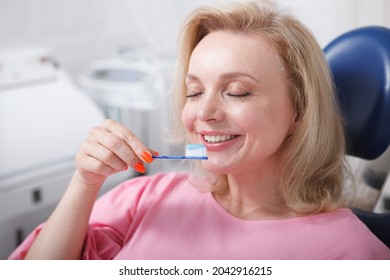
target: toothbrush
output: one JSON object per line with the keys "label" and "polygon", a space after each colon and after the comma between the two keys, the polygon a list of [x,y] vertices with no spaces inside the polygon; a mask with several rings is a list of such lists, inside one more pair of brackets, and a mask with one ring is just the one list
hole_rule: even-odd
{"label": "toothbrush", "polygon": [[202,160],[207,160],[208,158],[206,152],[207,152],[206,147],[202,144],[188,144],[186,148],[186,151],[184,157],[183,155],[177,156],[169,156],[165,155],[157,156],[152,156],[153,158],[158,159],[174,159],[172,160],[183,159]]}

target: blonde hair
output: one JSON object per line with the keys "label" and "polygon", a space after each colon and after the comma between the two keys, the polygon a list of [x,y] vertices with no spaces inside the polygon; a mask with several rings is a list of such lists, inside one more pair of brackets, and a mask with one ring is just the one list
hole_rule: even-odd
{"label": "blonde hair", "polygon": [[[175,104],[174,117],[178,122],[185,103],[185,94],[186,90],[185,77],[188,71],[189,61],[192,52],[198,43],[208,34],[215,31],[223,30],[233,32],[260,34],[269,42],[281,59],[283,69],[289,78],[291,97],[297,116],[295,129],[292,135],[286,139],[281,170],[281,192],[288,207],[301,214],[316,213],[333,209],[341,205],[344,179],[345,141],[342,120],[336,100],[331,75],[322,50],[309,30],[295,18],[277,7],[275,3],[266,1],[233,3],[220,8],[214,7],[207,7],[199,8],[192,13],[185,24],[181,35],[179,49],[178,66],[173,95]],[[175,136],[185,141],[186,135],[180,123],[177,128]],[[220,177],[219,182],[226,181],[226,177]]]}

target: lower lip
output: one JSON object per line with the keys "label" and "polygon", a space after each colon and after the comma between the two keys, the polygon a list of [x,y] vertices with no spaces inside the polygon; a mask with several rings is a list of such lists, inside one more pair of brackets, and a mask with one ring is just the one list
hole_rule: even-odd
{"label": "lower lip", "polygon": [[220,151],[228,148],[236,143],[240,137],[241,136],[238,136],[233,139],[226,141],[217,143],[213,143],[207,142],[202,136],[203,140],[203,143],[206,147],[208,152],[209,151]]}

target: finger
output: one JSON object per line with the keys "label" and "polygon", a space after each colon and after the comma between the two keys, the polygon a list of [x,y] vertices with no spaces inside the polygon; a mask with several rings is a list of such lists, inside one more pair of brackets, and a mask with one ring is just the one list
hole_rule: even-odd
{"label": "finger", "polygon": [[103,125],[103,127],[123,140],[131,149],[138,159],[145,163],[150,163],[153,161],[152,154],[139,138],[123,125],[115,121],[111,120],[106,120]]}
{"label": "finger", "polygon": [[107,123],[110,125],[116,122],[113,121],[106,121],[103,125],[93,128],[90,132],[89,141],[105,146],[108,150],[112,151],[123,161],[129,166],[130,166],[138,172],[141,173],[145,173],[146,170],[142,161],[138,157],[127,143],[121,138],[115,134],[111,131],[110,127],[107,127]]}
{"label": "finger", "polygon": [[86,141],[83,145],[83,151],[88,155],[96,159],[101,161],[112,168],[113,169],[117,171],[122,171],[127,169],[128,165],[128,164],[117,156],[113,151],[98,143],[93,143]]}
{"label": "finger", "polygon": [[160,153],[155,150],[151,149],[149,149],[149,150],[153,156],[158,156],[159,154]]}
{"label": "finger", "polygon": [[[138,157],[127,143],[123,139],[112,133],[107,131],[103,131],[95,136],[96,138],[96,145],[104,146],[103,147],[112,153],[109,156],[107,151],[107,157],[112,156],[111,160],[113,160],[115,154],[118,159],[122,161],[129,166],[134,168],[137,164],[141,162]],[[105,159],[108,160],[108,158]]]}
{"label": "finger", "polygon": [[83,173],[88,172],[98,175],[106,177],[111,175],[117,172],[117,171],[103,162],[87,154],[83,153],[79,153],[76,157],[76,164],[78,168],[78,169],[82,170]]}

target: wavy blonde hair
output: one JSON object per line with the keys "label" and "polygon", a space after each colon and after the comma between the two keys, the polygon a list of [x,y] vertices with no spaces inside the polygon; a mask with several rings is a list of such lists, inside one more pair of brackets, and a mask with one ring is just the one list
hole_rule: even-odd
{"label": "wavy blonde hair", "polygon": [[[345,141],[342,120],[335,96],[331,75],[322,50],[309,30],[293,16],[278,7],[275,3],[267,1],[233,3],[222,7],[203,7],[196,10],[188,17],[181,34],[179,45],[178,67],[173,89],[174,105],[173,119],[178,122],[185,103],[185,95],[186,89],[185,80],[188,70],[191,53],[199,42],[209,33],[222,30],[231,32],[259,34],[269,42],[281,59],[283,68],[289,79],[291,97],[297,116],[296,127],[293,133],[285,142],[281,172],[281,192],[287,205],[296,212],[302,214],[316,213],[337,208],[343,203],[342,199],[345,165]],[[175,137],[186,142],[186,135],[181,123],[177,124]],[[227,184],[226,176],[220,176],[218,182]]]}

